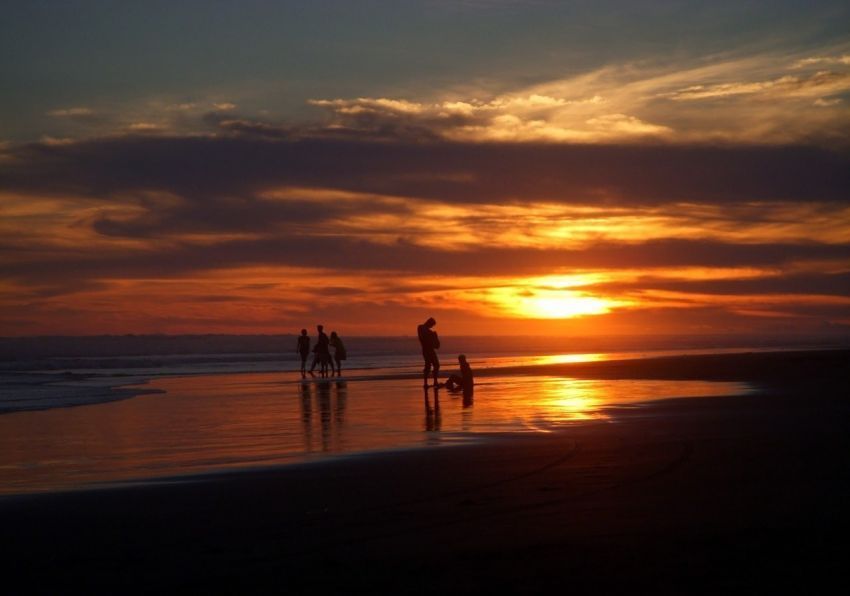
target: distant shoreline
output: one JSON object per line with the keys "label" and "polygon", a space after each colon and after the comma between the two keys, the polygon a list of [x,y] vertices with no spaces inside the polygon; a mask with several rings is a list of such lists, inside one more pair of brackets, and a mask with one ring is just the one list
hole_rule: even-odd
{"label": "distant shoreline", "polygon": [[[0,336],[0,362],[42,357],[72,357],[213,354],[240,353],[293,353],[296,335],[294,330],[289,334],[199,334],[179,335],[158,334],[22,336]],[[454,336],[449,333],[440,333],[446,345],[469,346],[477,343],[493,346],[506,353],[537,351],[541,353],[558,352],[665,350],[700,348],[748,348],[793,347],[810,348],[839,346],[850,347],[850,335],[838,333],[820,335],[802,334],[776,335],[771,336],[727,334],[681,335],[622,335],[598,336],[474,335]],[[404,345],[416,353],[418,346],[415,335],[385,336],[346,336],[343,330],[342,335],[357,349],[367,345],[388,342],[395,349]]]}

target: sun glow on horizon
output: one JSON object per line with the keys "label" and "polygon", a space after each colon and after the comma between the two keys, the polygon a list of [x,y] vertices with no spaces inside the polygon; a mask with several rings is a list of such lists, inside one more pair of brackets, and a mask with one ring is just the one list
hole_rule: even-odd
{"label": "sun glow on horizon", "polygon": [[532,296],[520,299],[515,307],[518,314],[531,318],[551,318],[556,319],[605,314],[609,312],[616,303],[602,298],[582,295],[575,292],[559,292],[546,292],[542,295]]}
{"label": "sun glow on horizon", "polygon": [[605,281],[605,275],[596,273],[582,273],[569,275],[562,274],[519,279],[512,285],[492,288],[485,296],[504,313],[516,318],[531,319],[566,319],[586,316],[607,314],[613,309],[629,305],[629,302],[592,294],[577,289]]}

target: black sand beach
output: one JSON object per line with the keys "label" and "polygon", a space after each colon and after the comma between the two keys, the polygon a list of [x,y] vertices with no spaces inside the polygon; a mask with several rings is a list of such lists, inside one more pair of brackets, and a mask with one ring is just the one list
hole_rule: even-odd
{"label": "black sand beach", "polygon": [[191,480],[67,493],[3,497],[0,506],[6,554],[2,558],[6,579],[21,593],[76,590],[116,593],[140,591],[302,593],[370,591],[392,593],[540,592],[767,593],[782,589],[819,593],[834,580],[843,586],[844,548],[850,528],[850,449],[849,350],[669,358],[547,366],[547,372],[590,378],[684,378],[749,381],[759,387],[758,393],[737,397],[670,400],[621,412],[614,422],[577,424],[557,433],[520,437],[452,448],[343,458],[324,463],[208,476]]}

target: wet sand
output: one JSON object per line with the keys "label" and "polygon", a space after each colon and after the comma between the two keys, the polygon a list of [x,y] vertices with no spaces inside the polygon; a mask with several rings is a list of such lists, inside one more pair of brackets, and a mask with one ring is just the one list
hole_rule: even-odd
{"label": "wet sand", "polygon": [[850,351],[692,357],[550,366],[546,371],[588,378],[658,378],[748,381],[761,388],[759,393],[737,397],[670,400],[620,413],[616,422],[587,422],[559,432],[439,449],[356,456],[269,471],[211,475],[182,482],[1,498],[0,511],[7,553],[1,560],[7,578],[22,579],[32,592],[75,587],[104,592],[158,590],[303,593],[367,591],[401,593],[511,591],[703,593],[767,593],[781,588],[821,592],[831,579],[843,582],[844,548],[850,527],[850,434]]}

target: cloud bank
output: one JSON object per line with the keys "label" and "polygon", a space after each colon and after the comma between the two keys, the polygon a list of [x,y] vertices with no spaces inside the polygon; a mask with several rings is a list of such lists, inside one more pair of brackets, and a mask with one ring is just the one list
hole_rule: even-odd
{"label": "cloud bank", "polygon": [[400,333],[428,313],[439,313],[461,332],[528,330],[528,321],[547,317],[534,304],[604,305],[594,324],[580,318],[534,328],[547,332],[762,332],[846,331],[850,322],[850,154],[847,100],[850,82],[846,53],[835,51],[803,56],[732,58],[681,67],[623,64],[508,90],[439,90],[426,97],[388,95],[312,99],[315,119],[284,123],[221,96],[197,101],[149,101],[125,110],[59,105],[46,114],[61,134],[35,142],[0,145],[0,306],[0,333],[287,330],[309,316],[337,317],[357,332]]}

